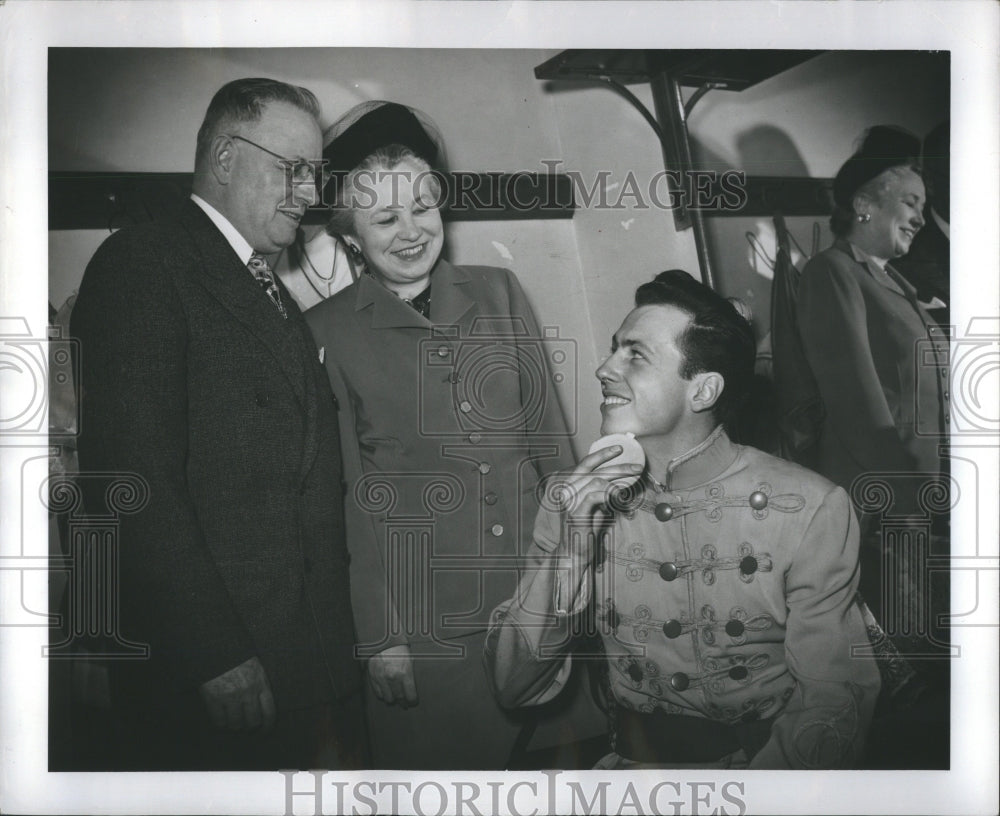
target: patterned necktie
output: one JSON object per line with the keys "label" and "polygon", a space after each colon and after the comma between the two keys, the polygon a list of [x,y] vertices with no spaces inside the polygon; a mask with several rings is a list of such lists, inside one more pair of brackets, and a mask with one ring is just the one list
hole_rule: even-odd
{"label": "patterned necktie", "polygon": [[279,311],[283,318],[287,318],[287,313],[281,301],[280,294],[273,273],[264,257],[255,253],[246,264],[256,280]]}

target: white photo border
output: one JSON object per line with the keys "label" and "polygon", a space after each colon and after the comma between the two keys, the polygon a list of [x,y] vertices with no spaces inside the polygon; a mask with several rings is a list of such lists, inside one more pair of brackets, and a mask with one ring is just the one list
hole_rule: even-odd
{"label": "white photo border", "polygon": [[[246,2],[239,0],[208,2],[39,2],[7,2],[0,10],[4,68],[0,134],[3,167],[0,222],[0,315],[24,317],[32,328],[46,325],[47,281],[47,50],[51,47],[232,47],[639,48],[902,49],[951,51],[952,82],[953,267],[963,284],[954,288],[952,314],[960,336],[974,316],[997,329],[1000,198],[998,163],[1000,88],[998,65],[998,5],[991,2],[596,2]],[[640,812],[650,812],[648,792],[668,780],[683,785],[681,812],[770,813],[996,813],[998,785],[997,712],[997,439],[983,439],[960,450],[979,470],[978,514],[959,513],[953,524],[954,540],[974,540],[979,598],[955,598],[954,606],[979,604],[971,625],[952,630],[962,652],[952,684],[952,767],[951,771],[833,772],[587,772],[503,774],[346,773],[323,779],[323,813],[336,812],[338,792],[360,791],[384,804],[390,800],[365,786],[377,782],[479,783],[485,794],[476,804],[485,813],[492,799],[485,781],[500,782],[499,812],[545,813],[569,807],[568,781],[579,781],[589,791],[605,780],[608,804],[631,813],[628,785],[639,793]],[[2,446],[2,569],[0,573],[0,749],[0,806],[5,813],[313,813],[315,800],[307,795],[288,799],[288,780],[279,773],[137,774],[47,773],[47,667],[40,655],[47,629],[2,625],[22,612],[21,603],[44,610],[47,598],[22,599],[17,559],[36,569],[26,543],[47,539],[44,515],[20,517],[19,475],[26,461],[48,454],[44,438],[33,448]],[[342,804],[369,813],[363,799],[344,797]],[[294,778],[296,792],[311,788],[308,773]],[[732,799],[719,797],[727,781],[742,786],[728,789]],[[666,791],[657,800],[660,806],[675,807]],[[437,798],[427,793],[429,812],[437,812]],[[449,787],[449,813],[455,812],[454,787]]]}

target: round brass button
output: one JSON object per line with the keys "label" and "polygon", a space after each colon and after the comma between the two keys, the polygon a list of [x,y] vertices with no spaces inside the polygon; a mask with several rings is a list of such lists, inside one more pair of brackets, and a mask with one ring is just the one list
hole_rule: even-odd
{"label": "round brass button", "polygon": [[675,580],[679,573],[678,567],[672,562],[665,562],[660,565],[658,569],[659,576],[665,581],[669,582]]}
{"label": "round brass button", "polygon": [[462,400],[459,405],[459,409],[464,413],[469,413],[472,409],[472,405],[468,400]]}
{"label": "round brass button", "polygon": [[725,625],[725,632],[732,637],[739,637],[744,633],[745,627],[743,623],[736,619],[730,619]]}
{"label": "round brass button", "polygon": [[670,521],[674,514],[674,510],[668,503],[660,503],[654,509],[654,514],[657,519],[662,522]]}
{"label": "round brass button", "polygon": [[479,472],[484,475],[491,473],[492,468],[491,464],[487,462],[481,462],[478,467]]}
{"label": "round brass button", "polygon": [[478,432],[471,432],[468,437],[468,441],[472,444],[478,444],[482,439],[482,434]]}
{"label": "round brass button", "polygon": [[441,345],[437,350],[437,354],[441,357],[447,357],[450,352],[449,348],[445,345]]}
{"label": "round brass button", "polygon": [[498,500],[497,494],[491,491],[483,495],[483,500],[486,504],[491,506],[496,504]]}
{"label": "round brass button", "polygon": [[669,681],[672,688],[677,691],[684,691],[689,687],[690,683],[689,677],[684,672],[677,672],[671,676],[670,681]]}
{"label": "round brass button", "polygon": [[744,666],[736,666],[729,670],[729,674],[730,678],[738,681],[746,679],[749,675],[748,669]]}
{"label": "round brass button", "polygon": [[750,575],[756,572],[759,566],[756,558],[748,555],[741,560],[739,566],[740,572],[746,575]]}
{"label": "round brass button", "polygon": [[504,531],[504,527],[502,524],[496,523],[490,529],[491,534],[495,537],[499,537],[503,535]]}
{"label": "round brass button", "polygon": [[756,510],[761,510],[767,507],[768,503],[768,496],[764,493],[760,491],[756,491],[749,496],[749,505]]}
{"label": "round brass button", "polygon": [[682,633],[682,625],[678,620],[672,619],[665,622],[662,627],[664,635],[668,638],[673,639],[679,637]]}

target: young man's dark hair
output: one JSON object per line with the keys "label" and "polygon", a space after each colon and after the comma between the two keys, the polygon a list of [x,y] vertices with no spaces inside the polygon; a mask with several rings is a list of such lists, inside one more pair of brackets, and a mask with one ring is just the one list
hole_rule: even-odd
{"label": "young man's dark hair", "polygon": [[755,341],[751,327],[731,302],[684,271],[675,269],[660,273],[651,281],[637,288],[634,305],[671,305],[691,315],[691,322],[676,342],[685,359],[679,374],[686,379],[703,372],[716,372],[722,375],[726,386],[712,410],[717,421],[729,428],[735,420],[738,410],[746,400],[753,381],[755,354]]}

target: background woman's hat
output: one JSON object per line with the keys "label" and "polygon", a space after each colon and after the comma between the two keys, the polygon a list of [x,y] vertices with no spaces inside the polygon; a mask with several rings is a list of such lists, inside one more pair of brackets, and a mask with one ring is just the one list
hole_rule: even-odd
{"label": "background woman's hat", "polygon": [[920,139],[912,133],[896,126],[876,125],[869,129],[860,148],[844,164],[837,173],[833,187],[834,202],[842,208],[850,209],[854,195],[866,183],[891,167],[918,165],[921,148]]}
{"label": "background woman's hat", "polygon": [[329,161],[324,171],[334,176],[347,173],[356,167],[374,151],[392,144],[399,144],[409,148],[433,168],[438,168],[441,163],[443,147],[439,133],[430,118],[406,106],[396,103],[378,100],[362,103],[354,107],[324,133],[325,148],[322,156]]}

